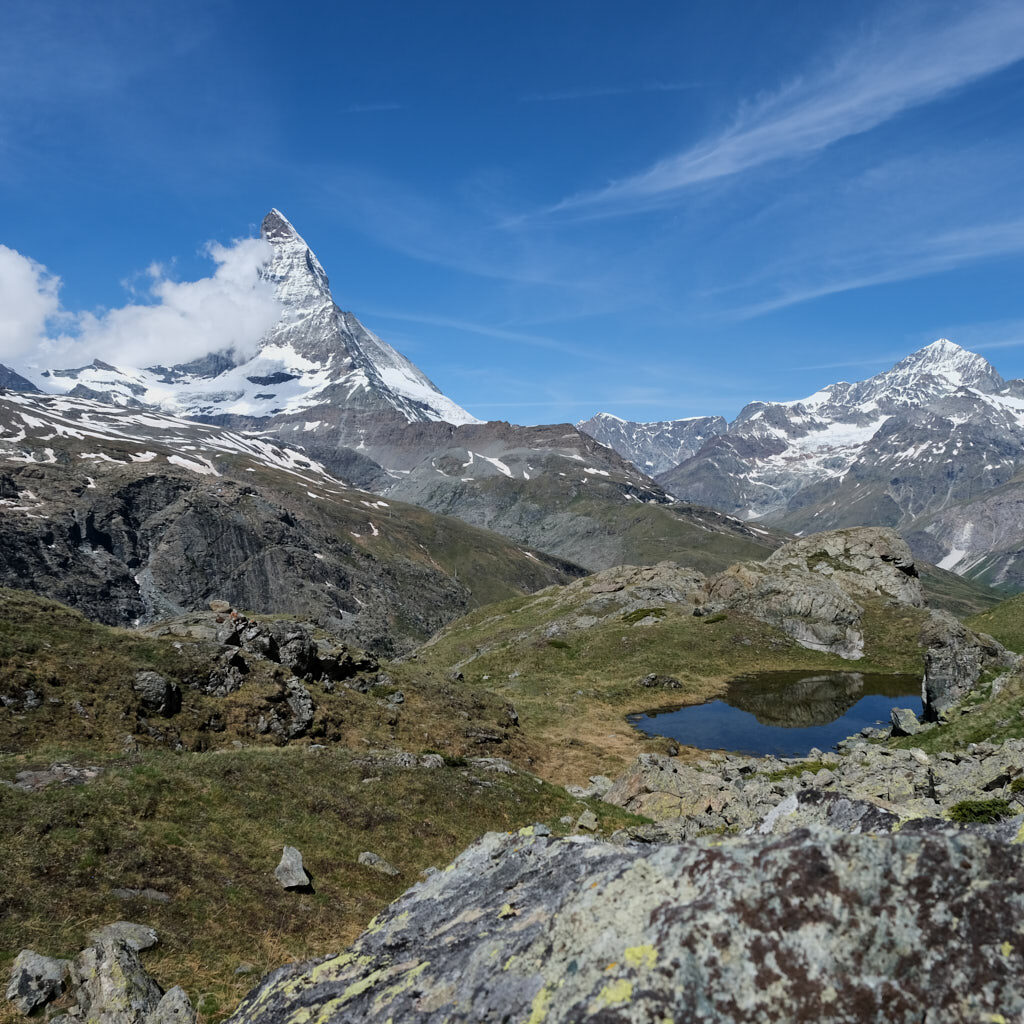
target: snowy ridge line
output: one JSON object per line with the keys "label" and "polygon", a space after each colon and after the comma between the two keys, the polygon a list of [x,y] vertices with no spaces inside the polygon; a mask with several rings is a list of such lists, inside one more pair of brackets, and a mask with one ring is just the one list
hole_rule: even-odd
{"label": "snowy ridge line", "polygon": [[[168,463],[205,475],[220,475],[209,456],[240,456],[311,483],[332,484],[345,489],[347,485],[302,451],[264,438],[175,417],[105,405],[85,399],[7,392],[0,399],[0,459],[10,462],[56,462],[53,448],[44,448],[42,457],[25,443],[42,444],[60,437],[81,441],[95,441],[137,445],[147,450],[127,454],[130,462],[152,462],[159,456],[149,448],[157,446],[172,450],[162,455]],[[81,458],[122,461],[101,453],[82,453]]]}

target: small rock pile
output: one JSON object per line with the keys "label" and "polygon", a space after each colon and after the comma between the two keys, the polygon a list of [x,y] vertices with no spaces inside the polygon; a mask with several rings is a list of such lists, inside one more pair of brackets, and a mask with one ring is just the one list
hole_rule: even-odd
{"label": "small rock pile", "polygon": [[157,934],[149,927],[128,922],[117,922],[90,934],[92,944],[71,960],[57,959],[24,949],[15,960],[6,996],[20,1013],[27,1015],[69,993],[75,1002],[50,1020],[50,1024],[195,1024],[196,1014],[186,993],[178,985],[164,992],[142,965],[139,953],[157,944]]}

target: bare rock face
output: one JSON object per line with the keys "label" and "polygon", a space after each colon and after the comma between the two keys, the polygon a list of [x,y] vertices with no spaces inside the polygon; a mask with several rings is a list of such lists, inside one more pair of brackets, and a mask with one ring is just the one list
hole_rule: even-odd
{"label": "bare rock face", "polygon": [[892,530],[875,527],[864,527],[814,534],[785,544],[766,559],[765,564],[770,567],[793,567],[817,573],[832,580],[850,595],[867,594],[886,596],[903,605],[921,607],[924,603],[919,575],[909,546]]}
{"label": "bare rock face", "polygon": [[935,721],[940,714],[963,699],[978,683],[984,672],[1008,670],[1020,665],[1021,657],[1008,651],[990,636],[973,632],[946,611],[932,611],[922,631],[921,642],[925,649],[925,673],[922,686],[925,719]]}
{"label": "bare rock face", "polygon": [[1024,852],[1019,846],[946,829],[903,835],[846,835],[818,826],[776,836],[700,840],[680,846],[622,847],[585,838],[551,839],[530,828],[513,835],[491,834],[392,904],[346,954],[312,964],[287,966],[268,976],[231,1018],[233,1024],[264,1024],[314,1018],[322,1023],[412,1021],[424,1024],[493,1021],[624,1024],[669,1020],[695,1022],[858,1022],[883,1019],[891,1024],[1012,1019],[1024,1011]]}
{"label": "bare rock face", "polygon": [[921,607],[925,601],[909,547],[891,530],[879,528],[858,528],[812,535],[783,545],[762,563],[740,562],[708,581],[706,613],[730,607],[778,627],[803,646],[854,660],[863,657],[864,639],[861,622],[864,598],[883,598],[904,606]]}

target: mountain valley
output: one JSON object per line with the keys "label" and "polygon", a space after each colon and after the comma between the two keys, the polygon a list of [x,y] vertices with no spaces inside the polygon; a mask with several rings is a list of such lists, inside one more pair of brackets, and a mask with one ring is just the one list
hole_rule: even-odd
{"label": "mountain valley", "polygon": [[[929,998],[945,1020],[1004,1019],[1022,1011],[1020,907],[1024,905],[1024,648],[1019,590],[1024,387],[951,342],[938,341],[863,383],[831,385],[802,402],[749,404],[732,423],[714,416],[642,424],[603,414],[573,426],[481,422],[437,389],[420,369],[336,305],[322,264],[288,220],[275,209],[261,223],[270,258],[261,272],[281,316],[252,352],[219,351],[169,366],[0,367],[0,857],[0,961],[12,972],[3,1024],[32,1014],[66,1024],[346,1024],[350,1021],[514,1021],[785,1020],[868,1020],[918,1021]],[[783,757],[692,747],[633,726],[637,714],[711,704],[742,679],[751,695],[740,710],[763,725],[796,729],[846,712],[874,676],[920,679],[920,716],[903,707],[830,750]],[[916,952],[898,990],[885,979],[900,948],[878,922],[897,919]],[[827,918],[838,943],[859,942],[856,958],[798,937]],[[745,965],[778,975],[770,984],[737,980]],[[765,682],[781,671],[798,680],[782,693]]]}

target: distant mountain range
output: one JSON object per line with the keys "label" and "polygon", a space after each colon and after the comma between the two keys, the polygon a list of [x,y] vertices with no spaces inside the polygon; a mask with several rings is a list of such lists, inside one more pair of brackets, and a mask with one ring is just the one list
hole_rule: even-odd
{"label": "distant mountain range", "polygon": [[[800,401],[748,404],[730,424],[719,418],[687,419],[650,424],[626,422],[603,413],[577,425],[639,465],[651,465],[657,481],[672,495],[798,534],[854,525],[886,525],[901,529],[919,557],[976,579],[1015,590],[1024,588],[1024,381],[1005,381],[987,360],[943,338],[904,358],[891,369],[858,383],[837,382]],[[684,454],[676,465],[662,469],[674,450]]]}

